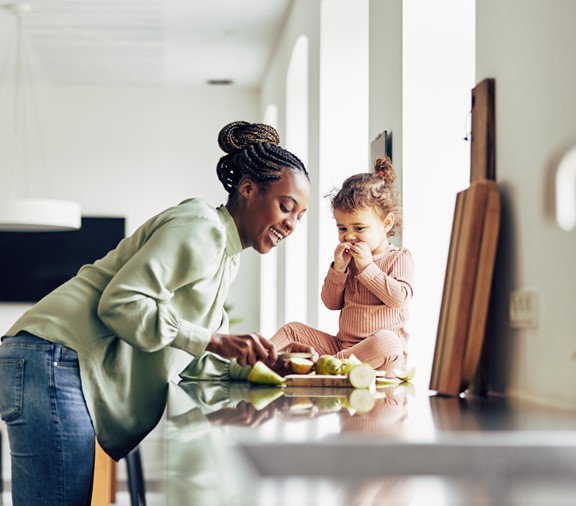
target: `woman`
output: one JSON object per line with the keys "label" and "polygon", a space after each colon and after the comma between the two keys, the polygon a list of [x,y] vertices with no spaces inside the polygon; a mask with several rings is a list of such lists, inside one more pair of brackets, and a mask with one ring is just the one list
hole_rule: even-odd
{"label": "woman", "polygon": [[[38,302],[8,330],[0,346],[0,415],[7,424],[12,458],[12,493],[14,506],[90,504],[94,459],[94,434],[107,453],[117,461],[131,451],[156,424],[164,411],[169,379],[177,376],[194,358],[193,367],[234,379],[244,378],[250,365],[260,360],[274,366],[278,352],[268,340],[257,334],[227,334],[228,320],[223,308],[230,284],[237,272],[241,250],[251,247],[263,255],[292,233],[305,212],[311,192],[307,170],[297,157],[280,147],[278,133],[268,125],[234,122],[221,129],[218,142],[225,154],[217,164],[217,176],[229,194],[226,205],[214,209],[201,199],[188,200],[151,218],[100,260],[81,268],[77,275]],[[287,351],[309,349],[300,345],[288,345]]]}

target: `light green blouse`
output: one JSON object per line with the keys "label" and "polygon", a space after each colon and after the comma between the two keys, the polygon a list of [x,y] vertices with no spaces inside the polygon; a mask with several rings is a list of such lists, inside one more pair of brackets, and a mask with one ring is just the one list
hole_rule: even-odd
{"label": "light green blouse", "polygon": [[117,460],[125,455],[153,428],[164,412],[169,380],[177,376],[188,366],[188,375],[210,379],[245,379],[249,369],[210,353],[203,353],[213,332],[228,333],[228,318],[223,308],[230,284],[237,274],[242,246],[234,221],[224,206],[214,209],[201,199],[190,199],[151,218],[103,258],[81,268],[76,276],[45,297],[24,314],[6,334],[12,336],[23,329],[49,341],[68,346],[78,352],[83,392],[100,444],[109,455]]}

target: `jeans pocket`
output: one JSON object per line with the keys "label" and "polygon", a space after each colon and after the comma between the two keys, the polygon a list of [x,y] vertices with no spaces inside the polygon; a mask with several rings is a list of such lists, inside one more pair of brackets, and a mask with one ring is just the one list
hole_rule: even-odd
{"label": "jeans pocket", "polygon": [[22,414],[23,398],[24,368],[25,359],[0,359],[0,417],[5,422],[9,422],[14,420]]}

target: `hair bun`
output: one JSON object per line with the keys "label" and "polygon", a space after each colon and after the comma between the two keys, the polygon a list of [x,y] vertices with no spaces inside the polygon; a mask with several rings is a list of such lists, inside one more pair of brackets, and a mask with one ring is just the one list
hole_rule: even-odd
{"label": "hair bun", "polygon": [[272,127],[266,124],[252,123],[241,121],[237,121],[224,126],[220,132],[218,138],[218,143],[221,149],[228,154],[233,154],[238,152],[253,144],[264,143],[279,145],[280,139],[278,132]]}
{"label": "hair bun", "polygon": [[383,179],[386,183],[391,184],[396,180],[396,175],[391,159],[387,156],[383,156],[376,159],[374,163],[374,173]]}

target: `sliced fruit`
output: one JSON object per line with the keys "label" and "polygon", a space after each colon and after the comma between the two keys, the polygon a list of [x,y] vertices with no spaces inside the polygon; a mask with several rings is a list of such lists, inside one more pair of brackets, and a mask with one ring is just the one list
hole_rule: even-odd
{"label": "sliced fruit", "polygon": [[393,370],[393,374],[399,379],[404,382],[407,382],[411,380],[415,377],[416,371],[415,367],[411,367],[410,369],[406,370],[395,369]]}
{"label": "sliced fruit", "polygon": [[283,389],[275,387],[255,386],[250,389],[248,395],[250,402],[255,409],[259,411],[263,409],[275,400],[284,395]]}
{"label": "sliced fruit", "polygon": [[316,362],[315,367],[315,372],[320,375],[338,375],[342,366],[342,360],[334,356],[330,355],[321,355]]}
{"label": "sliced fruit", "polygon": [[348,374],[348,378],[352,386],[356,388],[361,388],[365,389],[371,387],[375,382],[376,375],[374,369],[370,365],[366,363],[362,363],[353,367]]}
{"label": "sliced fruit", "polygon": [[350,394],[348,400],[349,406],[356,411],[355,412],[360,414],[367,413],[373,409],[376,402],[374,397],[370,390],[362,388],[363,389],[354,389]]}
{"label": "sliced fruit", "polygon": [[252,384],[271,385],[281,386],[285,383],[285,379],[267,366],[267,365],[260,361],[257,361],[252,367],[247,377],[247,381]]}
{"label": "sliced fruit", "polygon": [[313,369],[314,365],[313,361],[306,358],[291,358],[289,361],[289,365],[292,371],[297,374],[305,374],[309,373]]}
{"label": "sliced fruit", "polygon": [[379,386],[383,386],[398,385],[401,381],[397,378],[389,378],[381,376],[376,376],[376,385]]}
{"label": "sliced fruit", "polygon": [[351,369],[356,365],[360,365],[362,362],[353,354],[351,354],[350,357],[342,359],[342,365],[340,370],[340,374],[348,374]]}

